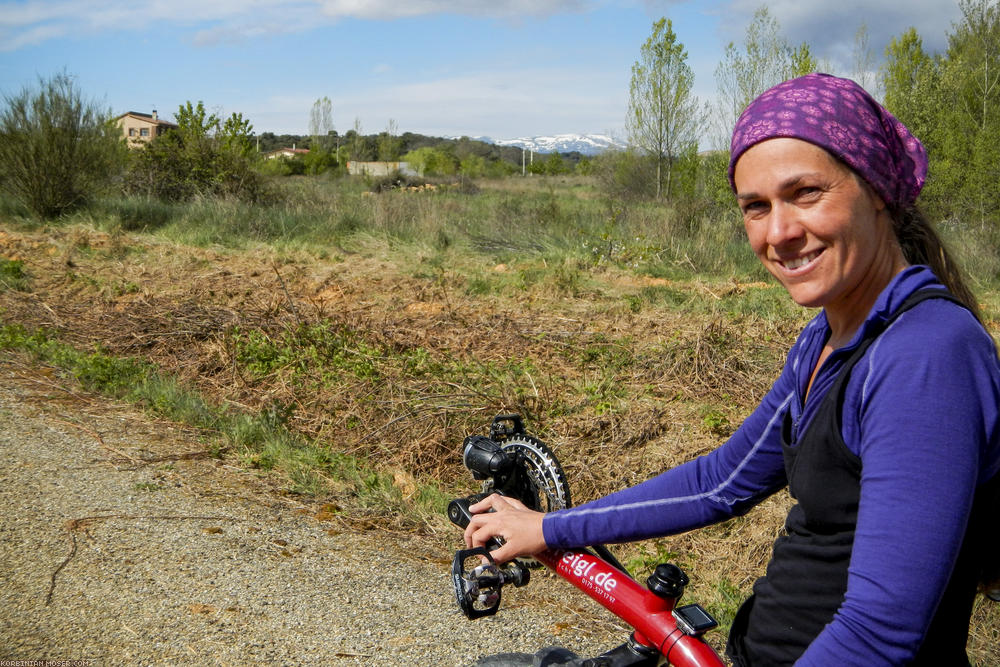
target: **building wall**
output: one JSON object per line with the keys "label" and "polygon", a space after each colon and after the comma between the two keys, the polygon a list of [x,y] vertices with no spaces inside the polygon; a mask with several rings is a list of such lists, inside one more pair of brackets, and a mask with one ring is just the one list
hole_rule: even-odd
{"label": "building wall", "polygon": [[409,166],[407,162],[386,162],[384,161],[372,162],[348,161],[347,166],[348,173],[352,175],[367,175],[375,177],[379,177],[386,176],[397,170],[404,174],[416,176],[416,174]]}
{"label": "building wall", "polygon": [[154,120],[145,119],[127,114],[117,120],[119,126],[130,143],[149,142],[155,137],[168,130],[169,126],[159,124]]}

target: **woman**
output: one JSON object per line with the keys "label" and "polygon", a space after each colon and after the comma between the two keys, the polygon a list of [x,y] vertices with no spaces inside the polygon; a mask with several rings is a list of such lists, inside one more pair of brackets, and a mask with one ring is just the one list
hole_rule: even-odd
{"label": "woman", "polygon": [[979,323],[975,303],[933,230],[913,207],[928,168],[924,148],[909,131],[853,81],[815,73],[788,81],[764,93],[744,111],[733,134],[729,175],[753,251],[799,305],[823,309],[806,327],[790,352],[781,375],[758,407],[721,448],[639,485],[576,508],[542,515],[495,495],[471,508],[476,514],[465,533],[466,544],[479,546],[494,535],[507,541],[494,555],[500,561],[542,550],[670,535],[740,515],[785,485],[796,500],[766,571],[734,622],[727,651],[736,665],[967,664],[965,648],[972,605],[992,535],[987,529],[987,505],[996,508],[1000,461],[1000,369],[993,341]]}

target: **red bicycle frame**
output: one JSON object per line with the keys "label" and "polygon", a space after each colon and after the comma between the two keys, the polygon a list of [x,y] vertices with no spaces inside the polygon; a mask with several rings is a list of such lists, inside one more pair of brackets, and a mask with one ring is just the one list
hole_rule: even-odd
{"label": "red bicycle frame", "polygon": [[712,667],[725,665],[717,653],[700,637],[687,634],[679,627],[672,613],[677,599],[659,596],[598,556],[587,551],[565,550],[547,550],[533,556],[538,560],[624,621],[635,630],[634,640],[641,645],[655,649],[666,658],[669,663],[678,667]]}

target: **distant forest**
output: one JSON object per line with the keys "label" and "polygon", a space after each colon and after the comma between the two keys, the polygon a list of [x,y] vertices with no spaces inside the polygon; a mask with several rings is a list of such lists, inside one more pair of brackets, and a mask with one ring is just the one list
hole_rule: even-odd
{"label": "distant forest", "polygon": [[[455,139],[428,136],[410,132],[405,132],[392,138],[395,142],[393,154],[402,156],[422,148],[428,148],[452,154],[461,160],[471,156],[482,158],[488,162],[504,161],[520,168],[522,161],[522,148],[496,145],[466,137]],[[378,159],[380,142],[386,140],[386,133],[359,136],[353,129],[341,135],[335,131],[330,131],[324,144],[331,147],[350,146],[358,150],[357,154],[352,153],[352,159],[362,161]],[[310,148],[314,138],[308,135],[276,134],[269,131],[257,135],[259,152],[265,153],[283,148]],[[566,167],[574,167],[587,156],[577,151],[560,153]]]}

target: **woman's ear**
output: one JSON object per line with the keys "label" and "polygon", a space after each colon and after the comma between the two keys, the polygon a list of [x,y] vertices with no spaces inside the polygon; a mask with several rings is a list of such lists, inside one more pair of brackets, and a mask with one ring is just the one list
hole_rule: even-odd
{"label": "woman's ear", "polygon": [[883,199],[878,195],[870,184],[856,172],[852,168],[851,172],[857,182],[866,192],[870,198],[874,207],[877,212],[881,212],[886,210],[887,206]]}

